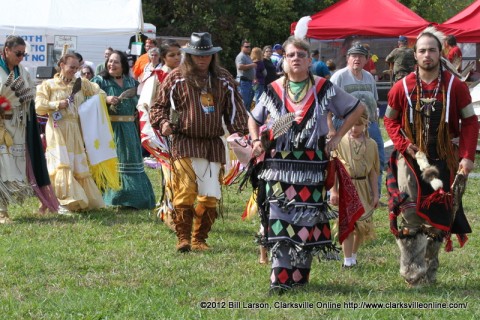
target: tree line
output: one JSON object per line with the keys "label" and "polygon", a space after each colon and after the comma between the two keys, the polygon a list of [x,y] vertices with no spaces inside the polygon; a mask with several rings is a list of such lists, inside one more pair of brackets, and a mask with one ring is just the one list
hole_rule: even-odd
{"label": "tree line", "polygon": [[[263,47],[268,44],[282,43],[290,34],[290,24],[304,16],[311,15],[330,6],[339,0],[236,0],[228,1],[206,0],[201,1],[195,0],[142,0],[144,20],[157,26],[157,35],[165,36],[188,37],[195,31],[209,31],[212,35],[214,45],[221,46],[223,50],[220,55],[222,65],[234,73],[235,71],[234,60],[239,51],[243,39],[247,39],[255,46]],[[442,23],[471,4],[475,0],[402,0],[400,2],[428,21]],[[367,6],[369,0],[364,0]]]}

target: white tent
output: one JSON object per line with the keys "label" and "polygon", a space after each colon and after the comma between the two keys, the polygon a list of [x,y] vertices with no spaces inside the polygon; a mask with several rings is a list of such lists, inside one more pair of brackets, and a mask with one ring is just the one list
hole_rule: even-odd
{"label": "white tent", "polygon": [[34,30],[38,33],[52,35],[60,30],[65,33],[74,33],[78,35],[101,35],[124,34],[142,30],[143,24],[143,18],[141,0],[2,0],[1,8],[3,12],[0,25],[3,34],[6,31],[19,33],[20,32]]}
{"label": "white tent", "polygon": [[22,64],[29,68],[35,68],[39,66],[53,65],[58,57],[53,56],[54,50],[60,50],[65,43],[69,45],[69,49],[81,53],[84,59],[96,63],[103,63],[103,53],[106,47],[110,47],[123,51],[127,49],[131,36],[143,31],[144,24],[141,0],[0,0],[0,5],[3,14],[0,20],[0,46],[4,43],[6,36],[14,34],[23,37],[29,44],[29,54]]}

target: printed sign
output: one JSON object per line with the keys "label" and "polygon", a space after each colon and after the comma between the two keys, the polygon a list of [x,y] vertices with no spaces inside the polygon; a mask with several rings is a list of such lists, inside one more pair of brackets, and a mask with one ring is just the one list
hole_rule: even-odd
{"label": "printed sign", "polygon": [[55,35],[54,38],[54,50],[58,50],[62,51],[64,46],[64,45],[68,45],[68,51],[75,52],[77,49],[77,36],[63,35]]}
{"label": "printed sign", "polygon": [[[28,54],[23,58],[22,65],[28,68],[35,68],[38,66],[47,66],[47,41],[46,36],[43,35],[27,34],[25,35],[17,35],[24,39],[27,45],[26,50]],[[0,43],[3,44],[8,35],[0,36]]]}

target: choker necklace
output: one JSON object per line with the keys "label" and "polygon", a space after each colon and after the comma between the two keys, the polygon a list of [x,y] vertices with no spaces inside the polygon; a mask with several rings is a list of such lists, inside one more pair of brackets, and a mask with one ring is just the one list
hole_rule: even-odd
{"label": "choker necklace", "polygon": [[122,79],[123,77],[123,75],[119,76],[112,76],[116,79]]}
{"label": "choker necklace", "polygon": [[69,78],[67,78],[61,74],[59,74],[59,78],[64,82],[67,84],[71,82],[73,79],[74,78],[67,79]]}

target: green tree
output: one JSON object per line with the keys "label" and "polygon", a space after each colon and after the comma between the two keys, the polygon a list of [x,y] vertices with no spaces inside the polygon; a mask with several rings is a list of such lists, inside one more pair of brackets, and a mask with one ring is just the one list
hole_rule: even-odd
{"label": "green tree", "polygon": [[[207,31],[211,33],[215,45],[221,46],[223,50],[220,55],[222,63],[230,72],[235,73],[234,58],[239,51],[242,39],[247,39],[255,46],[262,47],[267,44],[282,43],[290,34],[290,27],[292,22],[297,21],[303,16],[312,15],[339,1],[335,0],[235,0],[229,1],[207,0],[202,1],[194,0],[143,0],[144,21],[157,25],[157,34],[164,36],[176,36],[189,37],[192,32],[199,31]],[[399,1],[430,22],[442,23],[471,4],[474,0],[403,0]]]}
{"label": "green tree", "polygon": [[302,1],[286,0],[259,0],[225,1],[207,0],[202,2],[193,0],[174,0],[170,1],[158,0],[143,0],[144,21],[157,25],[157,34],[163,35],[188,37],[193,31],[207,31],[211,33],[215,44],[224,49],[220,55],[223,65],[232,72],[235,72],[234,60],[240,49],[241,40],[248,39],[255,46],[263,47],[264,45],[282,42],[289,36],[291,23],[297,20],[302,16],[316,12],[332,4],[333,0],[322,1],[306,0]]}
{"label": "green tree", "polygon": [[475,1],[473,0],[451,0],[447,1],[437,0],[402,0],[398,2],[400,2],[425,19],[430,22],[440,23],[444,22],[455,15]]}

